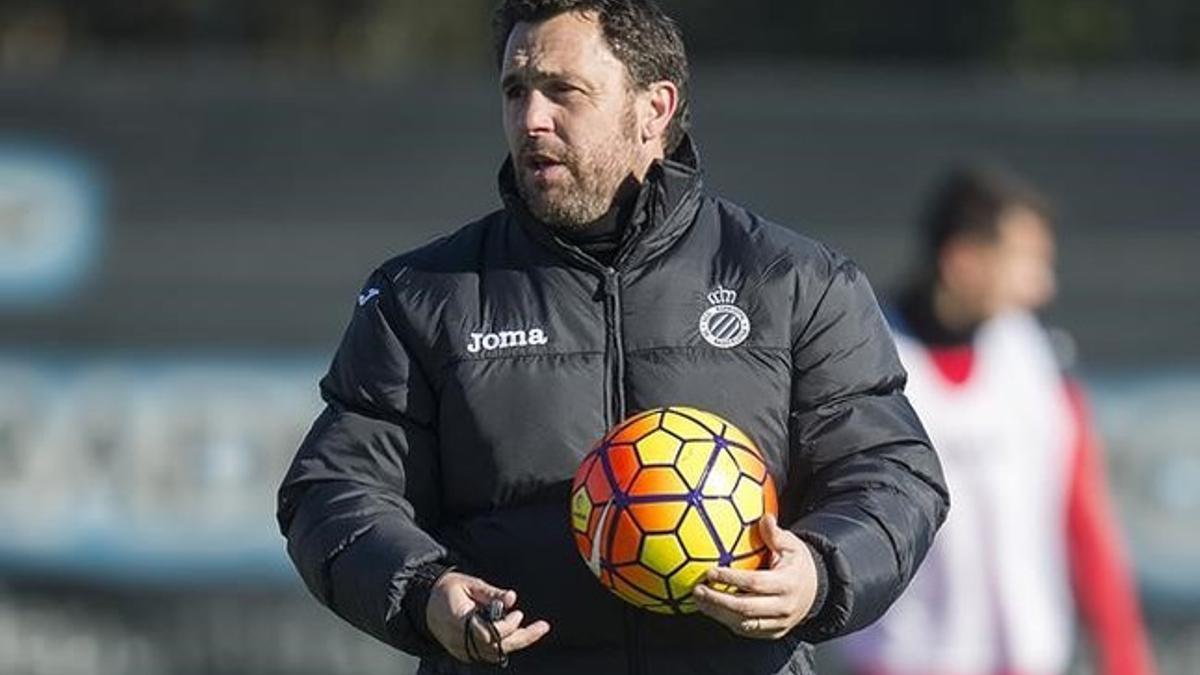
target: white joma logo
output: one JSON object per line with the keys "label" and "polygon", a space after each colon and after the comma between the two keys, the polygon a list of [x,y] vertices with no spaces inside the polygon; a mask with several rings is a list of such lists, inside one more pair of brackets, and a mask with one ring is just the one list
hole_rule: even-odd
{"label": "white joma logo", "polygon": [[364,306],[372,299],[380,295],[379,289],[371,287],[358,296],[358,304],[360,307]]}
{"label": "white joma logo", "polygon": [[470,333],[470,343],[466,349],[472,353],[519,347],[548,344],[548,339],[543,329],[535,328],[528,330],[519,330],[501,331],[497,333],[482,333],[474,332]]}

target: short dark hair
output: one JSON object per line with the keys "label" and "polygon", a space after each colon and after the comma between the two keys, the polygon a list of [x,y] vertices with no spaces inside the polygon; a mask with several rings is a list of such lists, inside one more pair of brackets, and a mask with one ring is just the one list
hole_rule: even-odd
{"label": "short dark hair", "polygon": [[675,149],[690,126],[690,113],[688,99],[689,71],[682,33],[676,22],[663,12],[653,0],[501,0],[494,12],[493,23],[497,64],[501,67],[508,39],[514,26],[522,22],[540,22],[568,12],[596,13],[607,45],[626,67],[632,84],[639,89],[644,89],[654,82],[665,80],[674,83],[679,90],[678,107],[667,131],[665,150],[669,155]]}
{"label": "short dark hair", "polygon": [[1049,227],[1052,223],[1053,214],[1050,204],[1043,194],[1030,183],[1005,167],[995,164],[964,164],[952,168],[943,178],[927,203],[922,221],[927,254],[935,261],[948,243],[959,238],[970,238],[982,241],[994,241],[999,235],[999,224],[1005,212],[1013,208],[1024,207],[1038,214]]}

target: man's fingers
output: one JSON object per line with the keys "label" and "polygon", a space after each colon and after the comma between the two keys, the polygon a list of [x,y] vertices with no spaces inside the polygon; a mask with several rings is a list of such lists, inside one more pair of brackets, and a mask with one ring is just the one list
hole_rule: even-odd
{"label": "man's fingers", "polygon": [[[517,596],[516,591],[496,587],[479,578],[451,571],[436,582],[426,612],[427,624],[437,640],[457,659],[468,662],[477,661],[496,663],[501,662],[501,649],[506,653],[522,649],[538,641],[550,631],[550,625],[544,621],[537,621],[529,626],[521,627],[526,615],[515,608]],[[496,621],[489,621],[488,616],[496,616]]]}
{"label": "man's fingers", "polygon": [[763,595],[775,595],[785,593],[790,587],[784,573],[774,570],[744,570],[722,567],[714,567],[707,572],[706,581],[710,584],[725,584],[734,586],[741,591]]}
{"label": "man's fingers", "polygon": [[800,547],[791,550],[789,541],[794,534],[785,531],[775,543],[784,543],[778,566],[769,570],[742,570],[720,567],[708,570],[705,577],[706,583],[714,585],[728,585],[736,587],[737,593],[724,593],[709,585],[699,584],[692,593],[699,609],[738,633],[750,637],[771,638],[778,637],[797,624],[809,612],[816,590],[813,555],[804,542],[795,537]]}
{"label": "man's fingers", "polygon": [[548,621],[540,620],[535,622],[523,628],[521,625],[525,618],[524,613],[520,610],[514,610],[506,615],[499,621],[494,624],[503,641],[518,631],[525,630],[536,626],[538,632],[543,630],[548,633],[549,627]]}
{"label": "man's fingers", "polygon": [[506,653],[511,653],[525,648],[535,643],[550,632],[550,624],[542,619],[527,626],[516,629],[503,638],[501,645]]}
{"label": "man's fingers", "polygon": [[510,612],[500,620],[494,623],[495,627],[502,638],[510,634],[519,628],[524,618],[523,612],[519,610],[515,610]]}
{"label": "man's fingers", "polygon": [[[519,626],[524,617],[523,612],[517,610],[510,613],[501,620],[494,623],[496,633],[500,638],[500,646],[506,654],[521,650],[535,643],[547,634],[550,629],[548,622],[540,620],[524,627]],[[474,642],[480,648],[476,657],[492,663],[500,661],[500,652],[497,648],[493,633],[487,629],[484,619],[473,616],[468,618],[471,623],[471,630],[474,636]]]}
{"label": "man's fingers", "polygon": [[765,639],[773,639],[781,636],[790,630],[790,624],[786,618],[755,618],[741,621],[734,631],[746,637]]}
{"label": "man's fingers", "polygon": [[701,612],[722,624],[735,633],[747,637],[766,639],[777,637],[785,633],[789,625],[787,617],[781,616],[748,616],[733,610],[709,598],[696,597],[696,603]]}
{"label": "man's fingers", "polygon": [[724,607],[711,602],[700,593],[694,592],[693,595],[698,609],[704,614],[731,629],[737,631],[743,620],[747,618],[739,615]]}
{"label": "man's fingers", "polygon": [[788,613],[786,604],[783,598],[777,595],[728,594],[707,587],[699,586],[693,591],[693,596],[701,609],[709,608],[715,611],[714,618],[727,617],[735,624],[740,621],[749,618],[769,618],[786,617]]}

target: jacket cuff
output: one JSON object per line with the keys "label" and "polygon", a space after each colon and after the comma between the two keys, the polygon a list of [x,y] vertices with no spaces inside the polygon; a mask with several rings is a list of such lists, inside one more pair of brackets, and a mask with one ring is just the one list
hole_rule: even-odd
{"label": "jacket cuff", "polygon": [[813,602],[809,610],[800,622],[801,625],[819,615],[828,596],[829,584],[829,576],[825,561],[817,548],[805,541],[806,547],[810,553],[813,561],[816,575],[816,590]]}
{"label": "jacket cuff", "polygon": [[440,644],[430,631],[426,619],[428,605],[433,586],[441,576],[455,568],[451,565],[441,561],[433,561],[417,567],[409,581],[406,591],[402,600],[402,607],[409,624],[420,635],[434,644]]}
{"label": "jacket cuff", "polygon": [[845,564],[833,542],[822,534],[812,530],[796,530],[792,532],[808,546],[813,555],[817,576],[817,593],[812,607],[802,621],[794,629],[804,642],[814,644],[828,640],[840,634],[848,619],[848,590],[845,586],[846,573]]}

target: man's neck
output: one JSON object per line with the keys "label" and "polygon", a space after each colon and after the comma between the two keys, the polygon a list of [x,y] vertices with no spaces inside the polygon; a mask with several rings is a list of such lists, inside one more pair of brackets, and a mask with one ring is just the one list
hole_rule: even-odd
{"label": "man's neck", "polygon": [[603,264],[609,265],[613,263],[621,245],[637,199],[639,185],[631,178],[618,191],[608,211],[595,221],[582,227],[560,234],[563,238],[579,247],[586,253]]}
{"label": "man's neck", "polygon": [[971,333],[984,321],[974,303],[969,302],[959,294],[941,284],[935,284],[932,291],[931,303],[934,316],[943,327],[949,331],[959,333]]}
{"label": "man's neck", "polygon": [[650,169],[656,161],[664,161],[666,156],[664,150],[660,144],[654,150],[646,153],[636,162],[631,173],[631,177],[638,183],[644,182],[646,176]]}

